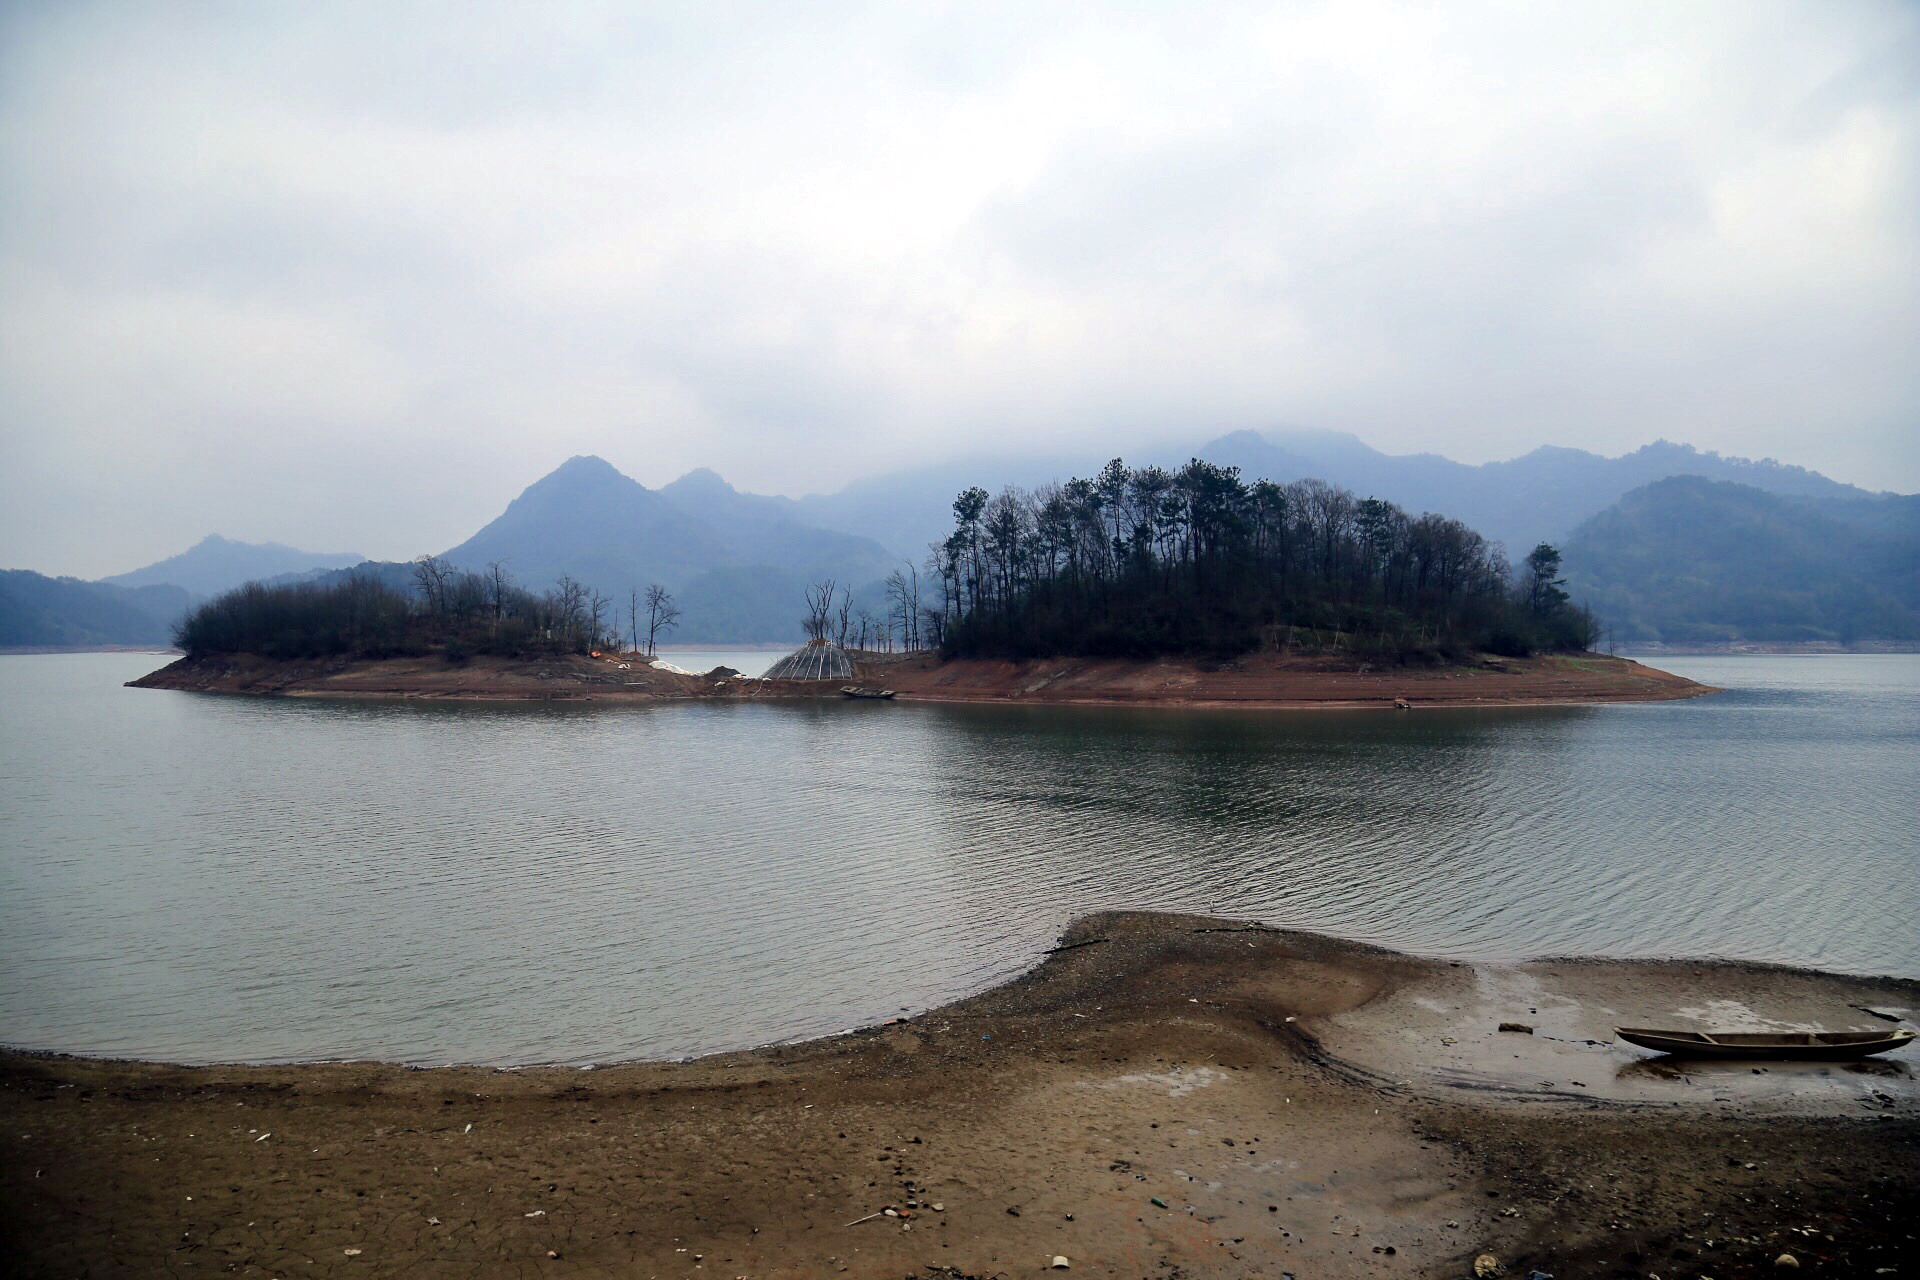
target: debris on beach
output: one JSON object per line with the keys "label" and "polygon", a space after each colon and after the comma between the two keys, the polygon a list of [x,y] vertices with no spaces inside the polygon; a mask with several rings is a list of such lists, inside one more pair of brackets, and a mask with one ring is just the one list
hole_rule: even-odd
{"label": "debris on beach", "polygon": [[1473,1272],[1477,1280],[1487,1280],[1501,1274],[1502,1266],[1494,1255],[1487,1253],[1483,1253],[1475,1258],[1473,1264]]}
{"label": "debris on beach", "polygon": [[1534,1026],[1516,1021],[1506,1021],[1499,1024],[1497,1029],[1501,1032],[1507,1032],[1527,1034],[1534,1034]]}

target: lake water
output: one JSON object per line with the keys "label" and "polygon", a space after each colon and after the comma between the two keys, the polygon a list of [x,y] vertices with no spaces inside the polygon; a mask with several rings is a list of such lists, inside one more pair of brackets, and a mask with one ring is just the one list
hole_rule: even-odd
{"label": "lake water", "polygon": [[1729,691],[1690,702],[1588,708],[1299,713],[975,707],[841,702],[580,707],[259,700],[121,688],[163,659],[133,655],[0,656],[0,1043],[177,1060],[599,1061],[674,1056],[830,1032],[973,992],[1028,967],[1074,915],[1102,907],[1162,908],[1230,914],[1452,957],[1714,955],[1920,976],[1920,656],[1669,658],[1664,665]]}

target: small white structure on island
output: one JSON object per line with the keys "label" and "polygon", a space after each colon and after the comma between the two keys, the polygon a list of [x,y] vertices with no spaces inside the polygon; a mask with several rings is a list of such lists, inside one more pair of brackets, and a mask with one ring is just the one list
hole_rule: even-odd
{"label": "small white structure on island", "polygon": [[842,648],[822,639],[810,643],[772,665],[761,678],[770,680],[849,681],[855,676],[852,657]]}

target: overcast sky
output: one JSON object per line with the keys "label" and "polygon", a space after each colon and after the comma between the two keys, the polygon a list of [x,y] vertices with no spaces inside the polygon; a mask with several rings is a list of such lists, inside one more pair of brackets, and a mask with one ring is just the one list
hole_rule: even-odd
{"label": "overcast sky", "polygon": [[1282,424],[1350,430],[1380,448],[1486,460],[1553,443],[1618,454],[1658,437],[1802,464],[1869,487],[1920,490],[1920,5],[1847,0],[1543,4],[696,4],[11,2],[0,16],[0,565],[95,577],[176,552],[206,532],[398,558],[451,546],[567,455],[594,452],[651,486],[709,465],[745,489],[801,494],[886,468],[987,450],[1111,449]]}

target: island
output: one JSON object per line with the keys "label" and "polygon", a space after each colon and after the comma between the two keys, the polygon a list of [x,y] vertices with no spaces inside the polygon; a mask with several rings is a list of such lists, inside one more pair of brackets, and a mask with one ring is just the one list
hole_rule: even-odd
{"label": "island", "polygon": [[132,687],[265,696],[506,701],[640,702],[704,699],[758,700],[841,699],[846,682],[891,689],[901,701],[1270,709],[1414,709],[1660,701],[1698,697],[1715,689],[1627,658],[1593,654],[1496,657],[1442,667],[1380,670],[1320,659],[1255,655],[1224,661],[1065,658],[1020,660],[944,659],[936,654],[853,654],[848,677],[824,680],[750,679],[731,672],[690,676],[627,658],[566,655],[517,659],[482,657],[451,664],[441,655],[379,658],[269,659],[253,655],[185,656],[130,683]]}
{"label": "island", "polygon": [[1285,708],[1491,706],[1666,700],[1714,692],[1709,687],[1595,650],[1604,626],[1566,593],[1556,548],[1537,545],[1516,570],[1499,547],[1454,519],[1404,510],[1311,479],[1281,485],[1196,459],[1176,471],[1115,461],[1096,475],[1029,491],[968,489],[955,499],[953,532],[884,584],[886,618],[855,612],[853,591],[818,582],[805,595],[805,647],[758,679],[723,670],[694,675],[647,657],[680,615],[670,593],[656,583],[620,599],[566,576],[541,593],[514,583],[499,562],[474,570],[425,556],[402,577],[345,571],[320,581],[248,585],[198,607],[177,629],[184,658],[132,683],[135,687],[295,696],[627,701],[839,697],[846,688],[887,688],[900,700]]}

